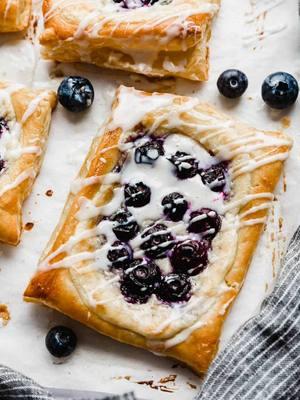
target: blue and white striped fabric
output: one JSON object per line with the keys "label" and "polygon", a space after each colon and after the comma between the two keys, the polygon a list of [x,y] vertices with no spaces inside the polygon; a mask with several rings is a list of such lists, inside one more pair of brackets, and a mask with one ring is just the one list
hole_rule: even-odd
{"label": "blue and white striped fabric", "polygon": [[[76,400],[67,393],[68,391],[60,391],[60,395],[57,397],[51,395],[49,391],[39,385],[29,378],[9,368],[0,365],[0,400],[55,400]],[[91,392],[85,396],[80,391],[80,395],[75,397],[76,399],[85,400],[136,400],[136,399],[133,393],[127,393],[123,395],[117,395],[105,396],[105,394],[100,395],[90,395]],[[61,393],[65,392],[65,394]]]}
{"label": "blue and white striped fabric", "polygon": [[264,301],[259,315],[250,320],[234,335],[229,344],[219,355],[212,364],[201,390],[195,400],[300,400],[300,229],[299,227],[290,244],[275,288],[271,295]]}

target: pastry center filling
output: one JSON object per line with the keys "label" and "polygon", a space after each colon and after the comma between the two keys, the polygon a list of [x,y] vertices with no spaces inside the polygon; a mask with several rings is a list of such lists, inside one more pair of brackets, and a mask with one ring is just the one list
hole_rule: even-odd
{"label": "pastry center filling", "polygon": [[170,1],[166,0],[112,0],[116,3],[120,4],[121,7],[125,9],[134,9],[144,7],[150,7],[154,5],[155,3],[159,3],[162,5],[170,3]]}
{"label": "pastry center filling", "polygon": [[120,290],[126,301],[133,303],[146,303],[151,296],[156,296],[158,300],[168,303],[188,301],[192,294],[193,286],[192,279],[206,269],[209,263],[209,254],[213,246],[212,241],[221,229],[223,204],[229,193],[229,180],[226,162],[220,162],[193,140],[181,134],[171,134],[163,139],[146,136],[132,141],[130,149],[126,152],[125,160],[119,168],[120,186],[116,187],[111,202],[102,207],[104,216],[100,223],[100,231],[105,241],[107,264],[108,268],[120,277]]}
{"label": "pastry center filling", "polygon": [[[3,117],[0,117],[0,142],[8,133],[9,135],[9,128],[7,120]],[[5,161],[0,151],[0,172],[4,169],[5,165]]]}

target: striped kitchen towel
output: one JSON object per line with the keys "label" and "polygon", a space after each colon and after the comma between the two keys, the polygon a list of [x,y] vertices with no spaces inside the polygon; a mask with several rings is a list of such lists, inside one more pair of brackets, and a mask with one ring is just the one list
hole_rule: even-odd
{"label": "striped kitchen towel", "polygon": [[195,400],[300,400],[300,394],[300,226],[292,239],[274,290],[264,301],[260,313],[249,321],[233,336],[228,345],[217,357],[211,367],[200,391]]}
{"label": "striped kitchen towel", "polygon": [[87,395],[83,395],[81,390],[78,397],[74,391],[71,392],[75,393],[75,397],[68,395],[68,391],[60,391],[60,393],[65,392],[65,395],[61,394],[57,397],[51,395],[49,391],[36,383],[31,379],[7,367],[0,365],[0,400],[15,400],[19,399],[26,400],[53,400],[57,399],[62,400],[71,400],[75,399],[86,400],[136,400],[136,399],[133,393],[127,393],[123,395],[107,395],[103,394],[100,396],[95,394],[91,396],[89,391]]}

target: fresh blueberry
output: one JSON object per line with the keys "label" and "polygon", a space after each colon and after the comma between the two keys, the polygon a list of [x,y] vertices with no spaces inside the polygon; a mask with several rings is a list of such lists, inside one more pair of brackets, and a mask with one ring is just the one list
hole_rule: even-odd
{"label": "fresh blueberry", "polygon": [[135,153],[135,162],[138,164],[147,164],[152,165],[160,156],[164,154],[164,152],[163,148],[162,141],[158,140],[151,140],[136,148]]}
{"label": "fresh blueberry", "polygon": [[174,239],[171,233],[167,231],[167,227],[163,224],[158,223],[146,228],[142,235],[141,234],[142,239],[147,238],[140,246],[144,251],[146,256],[150,258],[162,258],[166,257],[168,251],[173,247],[174,243]]}
{"label": "fresh blueberry", "polygon": [[112,267],[116,268],[120,268],[124,269],[127,268],[132,259],[132,250],[128,244],[120,242],[121,241],[117,241],[113,243],[111,247],[108,251],[107,256],[108,260],[112,263]]}
{"label": "fresh blueberry", "polygon": [[170,274],[163,277],[160,285],[157,291],[157,297],[163,301],[168,302],[177,302],[188,301],[190,297],[191,284],[187,276],[182,274]]}
{"label": "fresh blueberry", "polygon": [[272,108],[279,109],[284,109],[292,105],[297,99],[299,91],[299,87],[296,79],[291,75],[285,72],[277,72],[268,76],[264,81],[262,87],[262,97],[266,104]]}
{"label": "fresh blueberry", "polygon": [[188,228],[189,232],[197,233],[208,239],[213,239],[220,230],[221,228],[221,220],[217,212],[208,208],[203,208],[199,210],[192,212],[190,216],[190,220]]}
{"label": "fresh blueberry", "polygon": [[188,207],[188,203],[187,202],[181,194],[177,192],[173,192],[165,196],[162,201],[163,211],[166,216],[166,217],[175,222],[181,220],[186,212]]}
{"label": "fresh blueberry", "polygon": [[234,69],[228,69],[222,73],[219,77],[217,82],[217,86],[221,94],[226,97],[231,99],[240,97],[246,90],[248,86],[248,80],[246,75],[242,72],[238,70]]}
{"label": "fresh blueberry", "polygon": [[224,190],[226,183],[226,166],[223,162],[218,164],[212,165],[212,166],[205,170],[200,170],[199,173],[201,177],[203,183],[209,187],[212,191],[217,192],[221,192]]}
{"label": "fresh blueberry", "polygon": [[122,293],[128,302],[135,303],[145,303],[154,292],[158,286],[161,279],[161,275],[159,267],[152,262],[147,262],[141,259],[137,259],[132,262],[129,266],[127,270],[122,278],[120,288]]}
{"label": "fresh blueberry", "polygon": [[0,138],[1,136],[4,131],[8,131],[9,129],[7,121],[2,117],[0,117]]}
{"label": "fresh blueberry", "polygon": [[207,265],[208,259],[208,246],[207,242],[203,241],[189,240],[176,244],[173,249],[170,260],[175,272],[179,273],[183,273],[189,275],[196,275],[203,271]]}
{"label": "fresh blueberry", "polygon": [[74,332],[70,328],[62,326],[57,326],[52,328],[51,328],[46,337],[45,342],[47,348],[50,353],[55,357],[64,357],[68,356],[75,350],[77,343],[77,338]]}
{"label": "fresh blueberry", "polygon": [[112,215],[111,214],[110,220],[114,222],[112,230],[118,239],[123,242],[126,242],[134,238],[137,234],[139,230],[139,227],[137,223],[133,218],[132,214],[127,210],[123,209],[120,209],[117,211]]}
{"label": "fresh blueberry", "polygon": [[197,173],[198,169],[198,164],[196,160],[189,154],[182,152],[177,151],[171,158],[170,160],[174,165],[176,169],[176,174],[179,179],[186,179],[194,177]]}
{"label": "fresh blueberry", "polygon": [[143,183],[142,182],[138,182],[138,183],[132,185],[128,184],[126,184],[124,190],[125,202],[126,206],[130,207],[142,207],[146,205],[150,202],[151,196],[151,191],[149,187]]}
{"label": "fresh blueberry", "polygon": [[64,79],[61,83],[58,89],[58,99],[62,106],[68,110],[75,113],[83,111],[90,107],[92,105],[94,98],[94,91],[93,87],[91,83],[88,79],[77,76],[71,76]]}

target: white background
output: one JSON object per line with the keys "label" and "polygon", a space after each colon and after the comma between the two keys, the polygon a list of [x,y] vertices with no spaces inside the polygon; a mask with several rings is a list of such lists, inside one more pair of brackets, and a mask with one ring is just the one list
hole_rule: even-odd
{"label": "white background", "polygon": [[[115,88],[121,83],[145,89],[170,91],[195,96],[215,104],[225,111],[263,129],[283,129],[282,118],[287,116],[291,122],[288,131],[294,139],[294,147],[285,169],[285,179],[278,185],[277,198],[271,211],[267,228],[258,248],[243,288],[226,322],[221,342],[221,348],[238,327],[258,311],[262,300],[271,286],[287,242],[300,222],[299,204],[300,158],[300,103],[286,112],[270,112],[261,100],[260,93],[261,84],[266,75],[281,69],[300,77],[300,25],[296,0],[223,0],[222,9],[215,23],[211,45],[211,75],[208,83],[198,84],[168,79],[164,83],[125,73],[110,72],[87,66],[62,66],[39,60],[39,48],[33,45],[32,31],[25,39],[18,35],[0,35],[0,79],[20,82],[28,85],[57,88],[61,78],[54,77],[74,73],[90,78],[95,88],[95,101],[91,110],[77,116],[64,111],[60,105],[54,113],[48,147],[41,173],[35,184],[33,192],[24,209],[24,222],[34,222],[33,230],[24,232],[20,245],[16,248],[1,245],[0,270],[0,303],[7,304],[12,318],[6,327],[0,327],[0,362],[19,370],[35,379],[43,385],[115,392],[132,390],[145,399],[192,399],[197,391],[190,384],[199,386],[201,380],[184,367],[171,368],[176,362],[108,339],[53,311],[40,306],[22,303],[22,294],[37,265],[38,258],[57,222],[69,189],[70,182],[74,179],[92,139],[107,115]],[[55,363],[45,348],[44,339],[48,329],[57,324],[64,324],[73,328],[79,337],[78,348],[71,358],[60,364]],[[239,68],[247,74],[249,79],[249,89],[240,101],[226,101],[219,96],[216,86],[217,76],[227,68]],[[163,392],[135,382],[154,380],[153,386],[160,385],[159,380],[171,374],[177,374],[175,382],[165,384],[173,393]],[[53,189],[53,197],[47,197],[44,193],[49,189]],[[35,1],[37,10],[40,3]]]}

